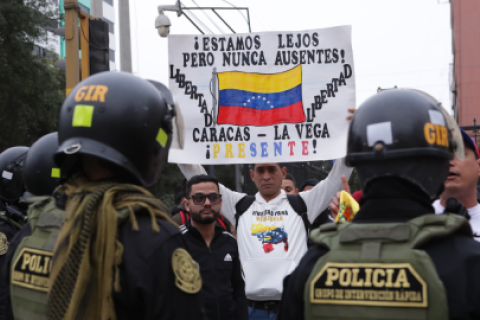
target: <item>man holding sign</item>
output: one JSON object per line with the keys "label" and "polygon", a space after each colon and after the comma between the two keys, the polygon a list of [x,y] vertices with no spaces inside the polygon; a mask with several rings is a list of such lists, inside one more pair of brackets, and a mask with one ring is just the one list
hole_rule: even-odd
{"label": "man holding sign", "polygon": [[[284,166],[282,169],[278,163],[267,163],[255,164],[250,171],[250,176],[259,191],[255,196],[251,196],[233,191],[220,184],[220,193],[223,199],[222,214],[228,219],[236,222],[239,253],[245,277],[245,289],[249,305],[250,319],[274,318],[282,295],[282,280],[293,271],[307,250],[307,241],[308,231],[306,227],[316,219],[320,213],[326,209],[335,193],[343,188],[341,175],[350,176],[352,169],[345,166],[344,159],[340,159],[335,164],[328,177],[319,183],[311,190],[294,195],[288,195],[281,189],[282,181],[286,177],[287,170]],[[192,165],[178,164],[187,179],[198,174],[207,174],[202,165]]]}

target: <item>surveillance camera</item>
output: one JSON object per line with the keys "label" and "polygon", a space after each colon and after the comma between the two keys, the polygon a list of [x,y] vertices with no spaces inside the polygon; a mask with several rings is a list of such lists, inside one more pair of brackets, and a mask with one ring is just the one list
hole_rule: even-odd
{"label": "surveillance camera", "polygon": [[169,34],[169,28],[171,27],[167,26],[161,26],[157,28],[158,34],[162,37],[167,37]]}
{"label": "surveillance camera", "polygon": [[170,19],[162,12],[161,12],[155,21],[155,27],[161,37],[167,37],[169,33],[169,29],[171,25]]}

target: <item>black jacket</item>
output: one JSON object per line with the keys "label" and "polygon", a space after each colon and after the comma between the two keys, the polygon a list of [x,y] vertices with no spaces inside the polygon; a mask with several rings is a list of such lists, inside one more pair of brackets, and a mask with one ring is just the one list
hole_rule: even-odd
{"label": "black jacket", "polygon": [[172,266],[172,258],[174,251],[178,248],[186,248],[185,242],[178,228],[166,221],[157,219],[160,229],[159,234],[153,231],[151,225],[151,217],[146,213],[136,213],[140,231],[134,231],[129,222],[124,222],[119,228],[118,238],[124,247],[122,262],[120,269],[120,278],[121,292],[115,292],[113,295],[117,320],[143,319],[147,320],[178,319],[203,319],[200,298],[200,294],[190,294],[183,291],[176,285],[176,279]]}
{"label": "black jacket", "polygon": [[[5,232],[6,235],[9,242],[8,249],[5,255],[2,255],[0,259],[0,272],[1,270],[0,279],[0,320],[7,319],[13,319],[12,309],[10,303],[10,282],[9,278],[10,270],[10,265],[15,251],[23,238],[31,235],[31,230],[29,222],[19,231],[10,224],[4,221],[0,221],[0,232]],[[8,229],[8,234],[4,231]]]}
{"label": "black jacket", "polygon": [[[431,258],[446,289],[450,320],[480,319],[480,244],[471,238],[457,233],[446,238],[426,243],[422,248]],[[431,206],[428,198],[421,198],[422,191],[410,184],[392,178],[383,179],[368,186],[361,201],[361,208],[354,218],[353,223],[389,223],[404,222],[424,214],[430,214],[435,211]],[[296,270],[284,280],[284,288],[280,310],[277,320],[294,319],[304,319],[304,292],[305,284],[318,259],[326,253],[327,249],[314,244],[305,255]]]}
{"label": "black jacket", "polygon": [[[173,252],[178,248],[186,248],[185,242],[178,228],[164,220],[156,219],[160,229],[159,233],[152,231],[150,215],[144,212],[137,212],[136,216],[140,231],[134,231],[129,222],[124,222],[119,226],[118,237],[124,248],[120,270],[120,278],[121,292],[113,292],[113,296],[117,320],[143,319],[142,320],[204,319],[200,301],[200,294],[189,294],[179,289],[175,283],[175,277],[172,267],[172,260]],[[31,229],[29,223],[12,240],[11,251],[6,254],[11,263],[14,251],[24,237],[31,235]],[[6,319],[13,319],[10,303],[8,287],[5,287],[7,296],[0,297],[7,303]],[[2,281],[1,285],[3,286],[9,283],[9,270],[4,269],[4,273],[7,278]]]}
{"label": "black jacket", "polygon": [[215,234],[209,248],[206,243],[200,232],[187,221],[186,225],[181,227],[184,238],[186,241],[188,250],[192,257],[199,265],[203,283],[201,295],[206,315],[209,320],[248,320],[248,311],[247,302],[245,294],[245,286],[238,251],[237,241],[230,233],[226,232],[219,226],[215,226]]}

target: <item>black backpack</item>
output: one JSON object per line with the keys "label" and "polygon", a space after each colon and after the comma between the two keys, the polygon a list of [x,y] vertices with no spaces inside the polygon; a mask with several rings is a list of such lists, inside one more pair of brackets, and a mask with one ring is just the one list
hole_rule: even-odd
{"label": "black backpack", "polygon": [[[308,219],[307,210],[306,204],[303,199],[300,195],[292,195],[288,194],[287,198],[291,206],[298,215],[300,215],[304,223],[305,228],[308,236],[311,225]],[[239,228],[238,227],[238,221],[241,215],[245,213],[245,212],[252,204],[255,200],[255,196],[251,196],[247,195],[240,200],[235,206],[236,210],[235,218],[236,220],[235,225],[235,229]]]}

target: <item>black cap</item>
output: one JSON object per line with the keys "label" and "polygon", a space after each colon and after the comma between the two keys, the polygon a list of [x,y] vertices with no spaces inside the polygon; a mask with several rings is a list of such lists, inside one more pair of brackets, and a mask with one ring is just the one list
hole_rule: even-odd
{"label": "black cap", "polygon": [[301,187],[301,191],[302,191],[306,188],[305,187],[309,186],[313,186],[317,185],[320,181],[319,180],[315,178],[310,178],[312,179],[308,179]]}

